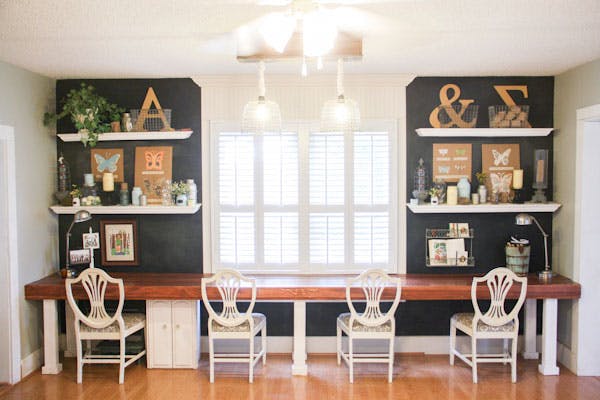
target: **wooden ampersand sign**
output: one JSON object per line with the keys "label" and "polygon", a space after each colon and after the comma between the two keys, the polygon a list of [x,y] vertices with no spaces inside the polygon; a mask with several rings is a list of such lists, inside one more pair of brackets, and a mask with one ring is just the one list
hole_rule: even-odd
{"label": "wooden ampersand sign", "polygon": [[[475,101],[472,99],[465,99],[459,100],[461,91],[458,85],[454,84],[446,84],[439,91],[440,105],[433,109],[429,118],[430,123],[433,128],[449,128],[455,125],[460,128],[470,128],[475,126],[477,120],[467,121],[463,120],[462,118],[468,106]],[[443,109],[448,115],[450,121],[446,123],[442,123],[439,118],[439,112]],[[452,103],[458,100],[461,106],[461,107],[457,113],[452,107]],[[452,91],[452,97],[449,99],[449,92]]]}
{"label": "wooden ampersand sign", "polygon": [[[144,124],[147,119],[160,119],[163,124],[162,131],[173,131],[174,129],[170,127],[170,126],[166,118],[156,95],[152,87],[149,87],[134,128],[134,131],[140,132],[144,132]],[[153,103],[156,108],[157,112],[153,114],[150,114],[149,111]]]}

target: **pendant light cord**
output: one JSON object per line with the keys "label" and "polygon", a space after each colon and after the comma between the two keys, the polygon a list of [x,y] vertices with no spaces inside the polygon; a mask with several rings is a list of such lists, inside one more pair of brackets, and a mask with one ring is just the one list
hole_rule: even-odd
{"label": "pendant light cord", "polygon": [[338,58],[337,69],[337,94],[338,98],[343,98],[344,94],[343,81],[343,62],[342,58]]}
{"label": "pendant light cord", "polygon": [[266,91],[265,87],[265,83],[264,74],[265,68],[264,61],[261,60],[259,63],[258,73],[259,77],[259,84],[258,82],[259,90],[259,99],[264,99],[265,97],[265,91]]}

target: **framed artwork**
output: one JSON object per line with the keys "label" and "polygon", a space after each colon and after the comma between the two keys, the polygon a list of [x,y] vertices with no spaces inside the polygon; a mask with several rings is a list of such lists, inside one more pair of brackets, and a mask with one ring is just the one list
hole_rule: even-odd
{"label": "framed artwork", "polygon": [[99,233],[93,233],[89,232],[91,233],[86,233],[82,235],[83,237],[83,248],[86,249],[96,249],[100,248],[100,246]]}
{"label": "framed artwork", "polygon": [[112,172],[114,177],[114,182],[122,182],[124,179],[123,154],[123,149],[106,149],[94,148],[90,150],[91,158],[91,170],[94,175],[94,180],[98,182],[102,181],[103,173],[108,172]]}
{"label": "framed artwork", "polygon": [[469,223],[458,223],[457,226],[458,235],[457,236],[462,238],[471,236],[470,235]]}
{"label": "framed artwork", "polygon": [[147,198],[148,204],[161,204],[161,190],[166,180],[172,180],[172,146],[154,146],[152,147],[136,147],[135,158],[135,173],[134,186],[140,187]]}
{"label": "framed artwork", "polygon": [[100,223],[102,266],[109,266],[126,265],[133,266],[139,265],[137,233],[137,222],[133,219],[128,219],[124,220],[101,220]]}
{"label": "framed artwork", "polygon": [[472,144],[468,143],[461,144],[453,143],[449,144],[433,143],[433,181],[440,179],[446,182],[457,182],[461,177],[465,176],[471,178],[472,162]]}
{"label": "framed artwork", "polygon": [[91,257],[90,250],[88,249],[84,249],[82,250],[73,250],[69,251],[69,264],[72,265],[80,265],[89,264],[91,261]]}
{"label": "framed artwork", "polygon": [[509,193],[511,189],[512,185],[513,170],[520,168],[520,148],[519,144],[482,144],[482,170],[488,174],[489,178],[486,184],[489,193],[497,192],[498,193]]}

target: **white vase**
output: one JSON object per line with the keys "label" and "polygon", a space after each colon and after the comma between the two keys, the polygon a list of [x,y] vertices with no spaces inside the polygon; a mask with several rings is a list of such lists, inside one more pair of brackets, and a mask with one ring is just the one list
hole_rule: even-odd
{"label": "white vase", "polygon": [[483,204],[487,202],[487,190],[485,185],[480,184],[478,188],[479,197],[479,201],[482,205]]}
{"label": "white vase", "polygon": [[176,197],[176,205],[179,206],[186,206],[187,204],[187,195],[185,194],[178,194]]}
{"label": "white vase", "polygon": [[439,198],[436,196],[431,196],[431,205],[438,205],[439,203]]}

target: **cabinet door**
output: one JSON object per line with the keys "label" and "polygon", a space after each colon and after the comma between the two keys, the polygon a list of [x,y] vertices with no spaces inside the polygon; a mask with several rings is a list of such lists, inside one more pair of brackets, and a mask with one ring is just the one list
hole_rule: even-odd
{"label": "cabinet door", "polygon": [[172,334],[172,324],[171,301],[159,300],[147,302],[147,321],[148,333],[147,350],[148,368],[172,368],[172,347],[173,343]]}
{"label": "cabinet door", "polygon": [[197,313],[197,301],[172,301],[172,308],[173,334],[173,368],[197,368],[198,364],[198,353],[197,338],[199,334],[197,327],[198,316]]}

